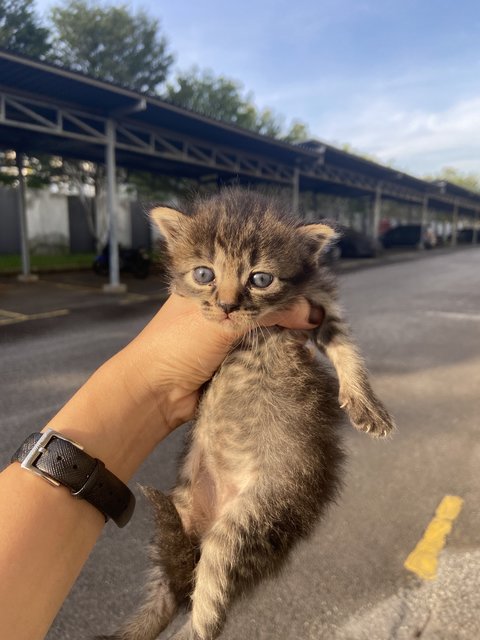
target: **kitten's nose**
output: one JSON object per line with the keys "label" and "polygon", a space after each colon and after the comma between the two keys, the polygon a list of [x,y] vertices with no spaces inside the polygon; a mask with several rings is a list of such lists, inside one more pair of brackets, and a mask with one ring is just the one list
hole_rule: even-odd
{"label": "kitten's nose", "polygon": [[236,303],[228,303],[220,301],[217,304],[227,315],[232,312],[238,310],[240,307],[240,305]]}

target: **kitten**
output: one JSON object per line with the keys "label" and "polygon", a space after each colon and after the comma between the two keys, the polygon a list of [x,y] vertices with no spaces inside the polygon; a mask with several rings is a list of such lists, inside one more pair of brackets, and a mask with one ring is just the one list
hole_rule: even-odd
{"label": "kitten", "polygon": [[[367,373],[338,306],[333,276],[318,263],[322,250],[336,237],[333,228],[324,224],[303,225],[289,217],[276,200],[238,189],[230,189],[207,199],[194,201],[186,214],[162,207],[153,210],[152,217],[166,239],[171,260],[171,290],[197,300],[207,318],[218,322],[226,319],[252,329],[231,352],[204,391],[179,472],[177,484],[168,496],[152,488],[143,489],[154,505],[156,533],[151,549],[152,566],[144,602],[113,638],[120,640],[153,640],[167,626],[182,604],[192,604],[188,622],[172,637],[176,640],[213,640],[220,634],[228,607],[235,596],[278,570],[296,542],[309,534],[327,505],[338,493],[343,456],[338,431],[342,420],[341,405],[357,428],[382,437],[393,428],[392,420],[371,389]],[[296,332],[278,328],[260,328],[257,323],[265,313],[286,307],[301,295],[325,310],[325,319],[313,336],[318,348],[326,354],[336,368],[338,384],[321,358],[314,358]]]}

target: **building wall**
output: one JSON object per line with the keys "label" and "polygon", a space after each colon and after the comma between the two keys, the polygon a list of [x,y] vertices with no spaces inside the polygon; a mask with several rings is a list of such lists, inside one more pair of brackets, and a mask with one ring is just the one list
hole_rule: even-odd
{"label": "building wall", "polygon": [[[117,235],[118,243],[124,247],[130,247],[132,238],[131,230],[130,211],[130,198],[125,195],[121,195],[116,198],[117,204]],[[102,246],[106,244],[108,236],[108,221],[106,191],[102,190],[97,197],[96,202],[96,214],[97,234]]]}
{"label": "building wall", "polygon": [[30,248],[33,253],[60,253],[69,251],[68,196],[52,194],[47,189],[37,190],[27,189],[27,215],[28,237]]}
{"label": "building wall", "polygon": [[[52,193],[47,189],[27,189],[26,195],[28,239],[31,253],[65,253],[79,244],[69,236],[79,227],[77,223],[72,230],[70,223],[74,208],[77,216],[81,216],[82,210],[80,206],[72,207],[72,203],[77,197]],[[19,197],[17,189],[9,188],[0,188],[0,254],[20,253]],[[121,194],[117,199],[117,216],[118,242],[125,247],[130,247],[132,242],[131,198],[126,194]],[[95,247],[95,239],[92,243],[92,250],[100,249],[108,240],[108,219],[105,193],[101,193],[97,199],[95,222],[100,247]],[[84,238],[81,246],[88,244]],[[82,227],[82,220],[76,220]],[[82,236],[87,232],[82,228]]]}

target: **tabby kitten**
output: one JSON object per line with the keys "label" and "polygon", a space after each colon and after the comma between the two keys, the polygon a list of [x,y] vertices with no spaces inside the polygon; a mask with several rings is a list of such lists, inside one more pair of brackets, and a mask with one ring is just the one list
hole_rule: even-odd
{"label": "tabby kitten", "polygon": [[[324,224],[303,225],[288,216],[277,201],[241,189],[230,189],[207,199],[197,199],[184,214],[169,208],[155,208],[151,215],[165,237],[171,259],[171,290],[197,300],[207,318],[215,322],[229,321],[252,329],[229,354],[204,392],[180,468],[177,484],[168,496],[152,488],[143,489],[154,505],[156,532],[151,548],[152,567],[143,604],[113,638],[120,640],[153,640],[169,623],[181,605],[190,602],[191,610],[187,623],[170,638],[177,640],[212,640],[220,634],[232,598],[278,570],[296,542],[310,533],[325,508],[337,493],[343,456],[338,431],[344,408],[355,427],[381,437],[392,429],[392,420],[371,389],[366,370],[338,308],[334,278],[319,262],[321,252],[336,235],[332,228]],[[258,322],[267,312],[285,308],[301,295],[325,309],[325,320],[313,336],[318,348],[326,354],[336,368],[338,383],[320,358],[312,357],[298,332],[277,328],[260,328]]]}

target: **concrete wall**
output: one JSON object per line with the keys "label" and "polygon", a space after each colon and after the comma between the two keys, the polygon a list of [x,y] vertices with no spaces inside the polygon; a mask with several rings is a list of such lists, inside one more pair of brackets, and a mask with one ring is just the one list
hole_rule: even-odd
{"label": "concrete wall", "polygon": [[[69,216],[69,201],[77,197],[51,193],[48,189],[27,189],[26,197],[28,237],[31,253],[57,253],[68,252],[72,246],[70,232],[76,230],[70,229],[71,211]],[[20,253],[19,226],[19,207],[18,190],[10,188],[0,188],[0,253]],[[130,247],[132,242],[131,198],[126,193],[120,195],[117,199],[117,214],[118,236],[119,243],[125,247]],[[100,193],[97,199],[96,206],[96,226],[99,239],[99,249],[107,242],[108,234],[108,221],[105,193]]]}
{"label": "concrete wall", "polygon": [[[124,194],[117,197],[117,236],[119,244],[125,247],[130,247],[132,238],[131,233],[130,206],[130,198]],[[98,195],[96,201],[96,214],[97,234],[100,240],[102,246],[107,242],[108,234],[108,219],[107,210],[106,193],[103,189]]]}
{"label": "concrete wall", "polygon": [[28,189],[27,194],[27,214],[28,236],[30,248],[33,253],[60,253],[69,251],[69,233],[68,200],[67,196],[52,194],[47,189],[35,190]]}

